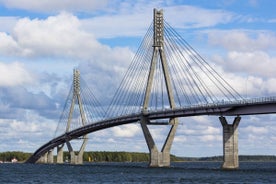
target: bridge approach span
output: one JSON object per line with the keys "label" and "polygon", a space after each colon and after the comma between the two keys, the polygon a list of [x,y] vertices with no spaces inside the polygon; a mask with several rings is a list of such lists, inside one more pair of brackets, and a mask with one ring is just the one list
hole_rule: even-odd
{"label": "bridge approach span", "polygon": [[141,112],[104,120],[92,123],[68,132],[57,137],[48,142],[40,147],[25,163],[33,163],[37,162],[40,157],[57,146],[65,143],[73,139],[76,139],[86,134],[113,127],[125,124],[134,123],[140,121],[142,116],[152,120],[169,118],[178,117],[183,117],[205,115],[230,116],[250,115],[259,114],[267,114],[276,113],[276,97],[271,97],[267,98],[261,98],[255,99],[245,100],[229,103],[220,103],[201,105],[197,105],[189,107],[184,107],[180,108],[155,111]]}

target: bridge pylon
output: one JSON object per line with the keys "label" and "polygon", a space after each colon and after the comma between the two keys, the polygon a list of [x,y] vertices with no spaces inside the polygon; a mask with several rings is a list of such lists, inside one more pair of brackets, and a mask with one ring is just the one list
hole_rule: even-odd
{"label": "bridge pylon", "polygon": [[[169,104],[171,109],[175,109],[175,103],[172,88],[171,79],[169,73],[168,65],[164,50],[164,29],[163,10],[154,9],[153,16],[154,14],[154,23],[153,46],[153,53],[152,55],[150,69],[147,82],[146,91],[143,104],[143,114],[147,113],[149,105],[150,95],[152,90],[154,75],[155,70],[157,62],[160,61],[161,63],[167,92]],[[171,148],[178,124],[178,118],[172,118],[168,121],[171,127],[164,144],[160,153],[153,139],[147,126],[151,122],[145,117],[147,116],[142,115],[140,122],[147,145],[150,152],[150,160],[149,167],[170,167],[170,152]],[[158,61],[158,57],[160,58]]]}
{"label": "bridge pylon", "polygon": [[223,129],[223,161],[222,168],[225,169],[235,169],[239,168],[238,145],[238,126],[241,119],[241,117],[239,116],[235,117],[233,124],[228,124],[226,118],[222,116],[218,118],[219,119],[222,125]]}
{"label": "bridge pylon", "polygon": [[[79,70],[75,69],[74,68],[73,81],[73,95],[71,101],[71,102],[67,124],[65,132],[66,133],[70,131],[70,127],[73,119],[73,115],[76,104],[78,107],[82,126],[85,126],[87,121],[86,118],[83,107],[82,100],[80,93],[80,74]],[[76,154],[71,144],[69,141],[65,141],[70,154],[70,163],[73,164],[82,164],[83,162],[83,155],[88,139],[87,134],[83,136],[83,142],[80,149]],[[57,163],[63,163],[63,148],[64,144],[63,144],[57,147]]]}

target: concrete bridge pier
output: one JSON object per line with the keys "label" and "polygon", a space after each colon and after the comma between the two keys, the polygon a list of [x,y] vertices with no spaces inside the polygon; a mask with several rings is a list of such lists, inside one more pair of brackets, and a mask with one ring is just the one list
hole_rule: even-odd
{"label": "concrete bridge pier", "polygon": [[78,153],[75,153],[75,152],[72,147],[69,141],[67,142],[66,142],[70,155],[70,163],[73,164],[83,164],[83,158],[84,150],[86,146],[88,139],[86,134],[83,139],[83,142],[81,147]]}
{"label": "concrete bridge pier", "polygon": [[49,150],[47,156],[47,163],[51,164],[54,163],[53,150]]}
{"label": "concrete bridge pier", "polygon": [[70,164],[76,164],[76,159],[77,161],[76,155],[72,147],[70,142],[68,141],[67,140],[66,144],[69,151],[70,157]]}
{"label": "concrete bridge pier", "polygon": [[70,164],[76,164],[76,159],[77,161],[76,156],[76,155],[74,151],[69,151],[70,155]]}
{"label": "concrete bridge pier", "polygon": [[39,158],[38,163],[47,163],[48,156],[48,152],[47,151],[44,155]]}
{"label": "concrete bridge pier", "polygon": [[83,152],[79,152],[78,154],[76,153],[74,152],[76,151],[70,151],[70,164],[83,164]]}
{"label": "concrete bridge pier", "polygon": [[238,148],[238,126],[241,119],[242,118],[238,116],[234,118],[233,124],[228,124],[226,118],[222,116],[219,118],[223,128],[223,161],[222,168],[225,169],[238,169],[239,167]]}
{"label": "concrete bridge pier", "polygon": [[80,151],[77,155],[74,151],[70,151],[70,164],[83,164],[83,153],[81,152]]}
{"label": "concrete bridge pier", "polygon": [[38,161],[38,163],[45,163],[43,164],[49,163],[53,163],[54,162],[53,155],[53,150],[50,150],[47,152],[42,156],[40,158]]}
{"label": "concrete bridge pier", "polygon": [[170,120],[171,127],[170,131],[168,135],[161,151],[160,153],[155,143],[147,126],[147,123],[149,123],[149,121],[146,117],[142,117],[140,122],[143,132],[145,138],[150,154],[150,159],[149,166],[152,167],[170,167],[170,152],[173,141],[178,124],[178,120],[176,119],[175,118]]}
{"label": "concrete bridge pier", "polygon": [[63,152],[63,148],[64,144],[57,146],[57,163],[61,163],[60,164],[64,163],[63,159],[64,161],[63,157],[64,159],[63,155],[64,157]]}

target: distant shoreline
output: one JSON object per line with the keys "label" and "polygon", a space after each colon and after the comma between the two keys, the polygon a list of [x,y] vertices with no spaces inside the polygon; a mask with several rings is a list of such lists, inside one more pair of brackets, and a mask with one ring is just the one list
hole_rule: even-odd
{"label": "distant shoreline", "polygon": [[[276,155],[239,155],[239,161],[242,162],[258,162],[256,161],[265,162],[276,162]],[[188,161],[213,161],[222,162],[223,160],[223,156],[211,156],[207,157],[179,157],[182,159]]]}
{"label": "distant shoreline", "polygon": [[[91,162],[89,161],[96,162],[148,162],[149,160],[149,153],[137,152],[125,152],[117,151],[119,152],[98,151],[88,151],[84,153],[84,159],[83,157],[84,162]],[[222,162],[223,160],[223,156],[196,157],[183,157],[172,155],[171,156],[171,162]],[[29,153],[17,151],[9,151],[5,152],[0,152],[0,162],[4,163],[5,162],[10,162],[15,158],[19,162],[23,162],[29,158],[32,154],[33,153]],[[276,155],[239,155],[239,161],[242,162],[276,162]],[[64,152],[64,159],[68,159],[70,158],[70,154],[68,152]],[[54,161],[56,158],[56,156],[54,156]]]}

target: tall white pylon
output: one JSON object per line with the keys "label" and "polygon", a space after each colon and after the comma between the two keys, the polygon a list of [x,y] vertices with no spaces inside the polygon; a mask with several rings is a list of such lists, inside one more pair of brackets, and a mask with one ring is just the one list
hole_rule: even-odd
{"label": "tall white pylon", "polygon": [[[80,90],[80,74],[79,70],[75,69],[74,68],[73,81],[73,97],[72,97],[70,109],[68,119],[66,128],[66,132],[68,132],[70,129],[71,124],[74,112],[75,106],[76,105],[78,105],[79,108],[78,108],[80,112],[81,122],[83,126],[86,125],[87,122],[86,117],[84,112],[83,107]],[[78,153],[75,153],[69,141],[66,141],[66,144],[70,153],[70,163],[73,164],[82,164],[83,162],[83,155],[88,139],[88,138],[87,134],[83,136],[83,142],[80,149]],[[57,161],[58,163],[62,163],[63,161],[63,145],[62,145],[58,147],[57,152]]]}
{"label": "tall white pylon", "polygon": [[[153,52],[149,74],[147,83],[146,92],[143,105],[143,110],[145,114],[148,109],[149,103],[152,87],[156,65],[158,60],[159,55],[162,68],[167,92],[170,108],[175,109],[175,103],[173,94],[172,87],[167,61],[164,50],[164,29],[163,10],[159,10],[154,9],[154,33],[153,37],[154,41],[153,48]],[[150,160],[149,167],[170,167],[170,152],[171,148],[178,124],[178,118],[171,118],[169,121],[171,128],[161,151],[160,153],[151,135],[147,125],[150,121],[145,117],[147,116],[142,116],[140,121],[141,125],[150,153]]]}

